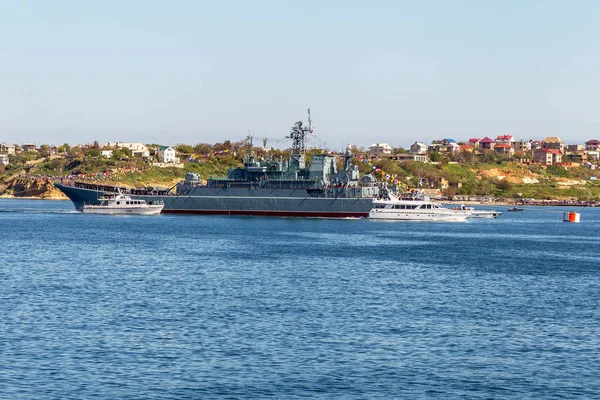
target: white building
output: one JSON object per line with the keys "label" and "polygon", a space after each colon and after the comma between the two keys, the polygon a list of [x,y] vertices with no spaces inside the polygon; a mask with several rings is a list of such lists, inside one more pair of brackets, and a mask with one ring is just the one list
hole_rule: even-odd
{"label": "white building", "polygon": [[414,154],[425,154],[427,151],[427,145],[421,142],[415,142],[410,148],[410,152]]}
{"label": "white building", "polygon": [[3,154],[1,155],[0,156],[0,164],[4,165],[8,165],[9,163],[9,159],[8,155],[4,154]]}
{"label": "white building", "polygon": [[113,154],[113,150],[101,150],[100,152],[102,156],[106,157],[107,158],[111,158]]}
{"label": "white building", "polygon": [[175,163],[177,160],[176,155],[176,151],[173,147],[169,146],[160,146],[158,150],[158,158],[160,162],[167,163]]}
{"label": "white building", "polygon": [[121,149],[126,149],[130,150],[133,156],[142,157],[149,157],[150,153],[146,145],[142,143],[118,142],[111,143],[109,142],[102,147],[115,147]]}
{"label": "white building", "polygon": [[460,147],[457,143],[453,142],[451,142],[447,144],[446,149],[448,152],[453,153],[458,152],[460,151]]}
{"label": "white building", "polygon": [[5,142],[1,142],[0,145],[0,154],[15,154],[15,146],[11,144]]}
{"label": "white building", "polygon": [[372,157],[380,157],[384,155],[391,154],[392,150],[392,148],[389,144],[385,143],[373,143],[369,148],[369,155]]}

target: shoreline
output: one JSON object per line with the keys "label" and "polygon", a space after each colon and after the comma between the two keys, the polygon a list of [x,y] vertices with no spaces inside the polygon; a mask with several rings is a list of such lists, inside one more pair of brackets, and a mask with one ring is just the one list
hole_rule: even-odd
{"label": "shoreline", "polygon": [[[449,205],[483,206],[490,207],[498,206],[499,207],[513,207],[517,206],[524,207],[541,207],[545,206],[552,207],[600,207],[600,203],[592,204],[583,204],[569,201],[553,200],[535,200],[536,204],[528,203],[520,203],[500,201],[496,202],[461,201],[446,200],[442,201],[438,200],[434,200],[434,202]],[[5,194],[0,195],[0,199],[21,200],[33,200],[42,201],[46,200],[63,201],[71,201],[67,196],[53,197],[27,196],[17,196]]]}

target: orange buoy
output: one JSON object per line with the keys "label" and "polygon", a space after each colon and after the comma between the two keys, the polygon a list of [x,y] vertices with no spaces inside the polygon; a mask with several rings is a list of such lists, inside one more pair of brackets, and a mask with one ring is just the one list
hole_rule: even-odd
{"label": "orange buoy", "polygon": [[563,222],[579,223],[580,221],[580,214],[575,212],[564,212],[563,217]]}

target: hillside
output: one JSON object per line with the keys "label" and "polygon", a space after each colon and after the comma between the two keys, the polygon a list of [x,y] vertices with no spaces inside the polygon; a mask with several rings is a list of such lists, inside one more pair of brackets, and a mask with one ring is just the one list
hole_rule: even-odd
{"label": "hillside", "polygon": [[[567,200],[600,200],[600,182],[595,179],[597,171],[578,166],[553,166],[547,167],[504,161],[485,163],[468,163],[462,164],[450,162],[434,163],[400,162],[387,159],[370,161],[356,158],[355,162],[363,174],[372,173],[379,179],[390,183],[397,182],[402,190],[417,189],[436,189],[449,198],[456,196],[490,196],[509,199],[523,198]],[[200,157],[192,162],[186,162],[182,168],[169,167],[159,168],[142,159],[113,160],[83,155],[76,157],[52,157],[33,160],[22,158],[0,170],[0,195],[6,197],[65,198],[53,185],[53,179],[69,176],[74,179],[102,183],[112,183],[128,187],[152,187],[170,188],[185,177],[186,172],[198,172],[204,181],[210,177],[225,175],[229,168],[241,165],[242,155],[224,154]]]}

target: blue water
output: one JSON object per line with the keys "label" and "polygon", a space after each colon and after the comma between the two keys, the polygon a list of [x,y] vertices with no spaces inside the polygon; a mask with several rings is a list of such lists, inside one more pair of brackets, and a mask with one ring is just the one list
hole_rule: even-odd
{"label": "blue water", "polygon": [[600,209],[583,209],[580,224],[563,223],[561,208],[530,208],[523,212],[507,213],[497,220],[473,220],[467,223],[393,223],[376,221],[204,216],[110,217],[75,213],[70,202],[0,200],[0,399],[192,399],[215,398],[327,398],[360,399],[420,398],[545,399],[600,398]]}

